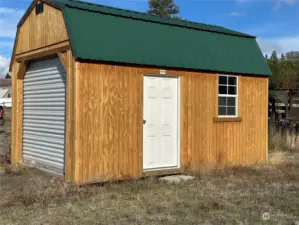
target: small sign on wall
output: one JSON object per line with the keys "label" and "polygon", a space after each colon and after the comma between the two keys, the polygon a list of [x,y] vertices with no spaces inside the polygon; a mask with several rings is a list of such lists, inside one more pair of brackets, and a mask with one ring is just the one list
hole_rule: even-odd
{"label": "small sign on wall", "polygon": [[166,70],[160,70],[160,74],[165,75],[166,74]]}

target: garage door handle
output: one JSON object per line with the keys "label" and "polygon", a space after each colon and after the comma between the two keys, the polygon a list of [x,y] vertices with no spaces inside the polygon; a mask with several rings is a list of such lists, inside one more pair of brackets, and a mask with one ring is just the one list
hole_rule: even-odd
{"label": "garage door handle", "polygon": [[143,120],[143,124],[146,124],[146,120]]}

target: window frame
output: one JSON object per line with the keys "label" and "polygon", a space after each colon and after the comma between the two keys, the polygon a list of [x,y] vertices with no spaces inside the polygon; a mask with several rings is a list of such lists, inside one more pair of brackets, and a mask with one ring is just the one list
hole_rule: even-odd
{"label": "window frame", "polygon": [[[217,79],[218,77],[217,96],[217,117],[220,118],[238,118],[238,111],[239,107],[238,100],[239,98],[238,94],[239,88],[239,83],[238,76],[236,75],[218,74]],[[234,97],[235,99],[235,115],[219,115],[219,97]],[[233,77],[236,78],[236,93],[235,95],[227,94],[220,94],[219,91],[219,86],[226,86],[228,87],[233,85],[226,84],[228,85],[223,85],[219,84],[219,79],[222,75],[222,77],[227,77],[227,80],[229,77]]]}

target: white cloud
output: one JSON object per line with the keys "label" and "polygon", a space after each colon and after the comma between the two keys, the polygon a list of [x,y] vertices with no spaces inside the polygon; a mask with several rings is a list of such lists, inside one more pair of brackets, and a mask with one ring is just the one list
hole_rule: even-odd
{"label": "white cloud", "polygon": [[1,26],[0,33],[0,37],[5,37],[14,38],[16,33],[16,28],[17,24],[24,13],[24,11],[19,9],[11,8],[0,7],[0,28]]}
{"label": "white cloud", "polygon": [[7,40],[0,40],[0,50],[12,50],[14,43],[14,42],[12,39],[11,41]]}
{"label": "white cloud", "polygon": [[9,70],[9,65],[10,61],[6,58],[0,55],[0,77],[2,77],[6,75]]}
{"label": "white cloud", "polygon": [[297,0],[277,0],[275,5],[273,9],[274,10],[276,10],[282,7],[283,4],[288,4],[286,5],[292,6],[296,4],[297,2]]}
{"label": "white cloud", "polygon": [[299,0],[234,0],[235,2],[240,4],[247,3],[258,2],[262,1],[267,2],[267,1],[269,2],[273,2],[274,6],[273,10],[277,10],[281,8],[283,5],[287,5],[291,6],[295,5],[298,1]]}
{"label": "white cloud", "polygon": [[299,35],[297,36],[288,36],[272,38],[262,39],[264,38],[258,38],[257,40],[260,47],[263,53],[269,55],[274,50],[276,50],[278,54],[285,53],[291,51],[299,51]]}
{"label": "white cloud", "polygon": [[246,13],[236,12],[232,12],[227,15],[236,17],[240,16],[244,16],[245,14]]}

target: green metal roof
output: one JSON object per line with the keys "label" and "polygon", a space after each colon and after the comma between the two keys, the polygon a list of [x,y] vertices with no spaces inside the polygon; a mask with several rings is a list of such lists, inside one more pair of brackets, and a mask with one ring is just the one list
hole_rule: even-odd
{"label": "green metal roof", "polygon": [[69,0],[44,0],[62,9],[67,27],[74,56],[78,60],[96,60],[108,62],[123,63],[151,66],[192,69],[197,70],[258,75],[270,75],[271,73],[254,36],[235,31],[221,27],[175,19],[163,18],[142,13],[98,5],[84,2]]}

